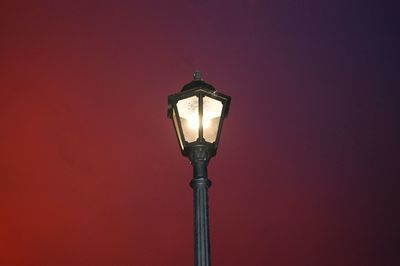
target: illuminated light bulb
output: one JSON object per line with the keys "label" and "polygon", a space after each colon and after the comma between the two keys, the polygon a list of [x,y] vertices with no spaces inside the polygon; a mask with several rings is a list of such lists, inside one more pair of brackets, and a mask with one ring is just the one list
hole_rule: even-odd
{"label": "illuminated light bulb", "polygon": [[[188,122],[190,129],[197,130],[198,130],[199,126],[199,119],[197,115],[192,115],[188,120]],[[206,129],[210,126],[210,119],[204,118],[203,119],[203,128]]]}
{"label": "illuminated light bulb", "polygon": [[197,130],[199,126],[199,121],[198,116],[194,115],[192,116],[188,119],[189,127],[194,130]]}

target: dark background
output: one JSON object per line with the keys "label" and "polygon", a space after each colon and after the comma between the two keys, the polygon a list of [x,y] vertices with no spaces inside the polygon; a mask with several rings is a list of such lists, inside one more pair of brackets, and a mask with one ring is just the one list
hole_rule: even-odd
{"label": "dark background", "polygon": [[192,173],[189,161],[181,156],[172,124],[166,117],[167,95],[177,92],[192,79],[193,70],[201,69],[205,80],[232,97],[230,117],[226,120],[217,157],[211,161],[208,172],[214,184],[210,191],[212,257],[213,265],[288,265],[400,265],[399,195],[399,51],[398,9],[394,2],[370,1],[149,1],[1,1],[0,11],[0,265],[49,265],[182,266],[193,265],[192,191],[188,185]]}

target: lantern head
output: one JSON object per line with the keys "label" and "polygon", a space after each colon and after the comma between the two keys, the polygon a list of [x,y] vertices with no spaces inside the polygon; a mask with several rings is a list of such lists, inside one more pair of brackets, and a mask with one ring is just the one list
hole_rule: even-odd
{"label": "lantern head", "polygon": [[200,149],[206,151],[208,159],[215,156],[220,138],[223,122],[228,114],[231,97],[218,92],[213,86],[204,82],[201,78],[201,73],[197,71],[194,74],[194,80],[184,86],[181,92],[168,96],[168,117],[172,119],[173,123],[180,146],[183,155],[190,157],[194,149]]}

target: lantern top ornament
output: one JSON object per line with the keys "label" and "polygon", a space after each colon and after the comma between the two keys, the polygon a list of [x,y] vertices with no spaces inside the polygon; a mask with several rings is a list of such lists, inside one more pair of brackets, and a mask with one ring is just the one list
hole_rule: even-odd
{"label": "lantern top ornament", "polygon": [[195,81],[196,80],[202,80],[202,73],[201,72],[197,70],[198,71],[195,71],[193,75]]}

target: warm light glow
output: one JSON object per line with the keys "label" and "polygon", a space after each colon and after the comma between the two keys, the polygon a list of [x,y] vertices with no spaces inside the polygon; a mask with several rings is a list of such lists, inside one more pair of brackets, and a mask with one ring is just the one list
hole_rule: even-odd
{"label": "warm light glow", "polygon": [[207,119],[203,117],[203,129],[207,129],[210,125],[210,119]]}
{"label": "warm light glow", "polygon": [[190,129],[195,130],[197,130],[199,126],[199,121],[198,116],[193,116],[188,119],[189,123],[189,125]]}
{"label": "warm light glow", "polygon": [[204,96],[203,101],[203,119],[204,127],[203,136],[205,140],[212,143],[212,142],[216,141],[221,116],[223,107],[223,105],[221,101],[217,100],[207,96]]}
{"label": "warm light glow", "polygon": [[[199,117],[198,115],[194,115],[190,117],[189,116],[188,121],[190,129],[194,130],[198,130],[199,126]],[[210,123],[210,119],[203,117],[203,129],[207,129],[209,127]]]}
{"label": "warm light glow", "polygon": [[199,113],[198,106],[198,96],[191,96],[193,97],[186,98],[178,101],[177,106],[178,112],[181,120],[183,133],[185,141],[192,142],[198,139],[198,135],[198,130],[199,125],[198,120],[199,122],[198,113]]}
{"label": "warm light glow", "polygon": [[[184,137],[186,141],[191,142],[197,140],[200,125],[199,120],[199,99],[196,95],[179,101],[178,100],[177,107],[182,125],[182,129]],[[213,142],[216,140],[218,129],[219,124],[223,106],[221,101],[212,98],[204,95],[203,102],[203,136],[206,141]]]}

